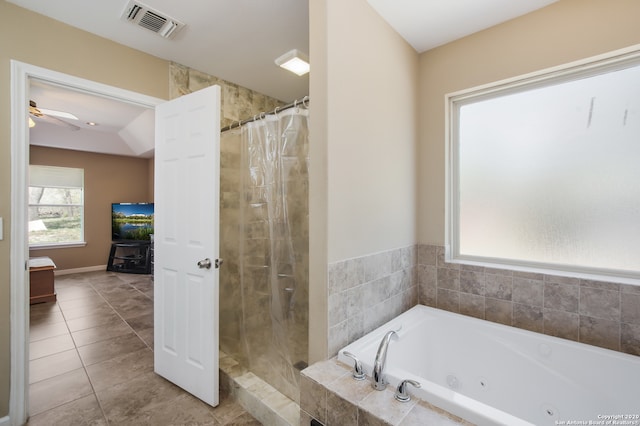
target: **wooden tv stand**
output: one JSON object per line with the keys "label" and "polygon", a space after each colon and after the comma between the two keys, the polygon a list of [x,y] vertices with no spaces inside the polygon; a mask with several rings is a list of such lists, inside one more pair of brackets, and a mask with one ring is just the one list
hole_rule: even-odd
{"label": "wooden tv stand", "polygon": [[48,257],[35,257],[29,259],[30,285],[30,304],[34,304],[48,302],[55,302],[57,298],[56,296],[54,284],[54,270],[56,267],[53,261]]}

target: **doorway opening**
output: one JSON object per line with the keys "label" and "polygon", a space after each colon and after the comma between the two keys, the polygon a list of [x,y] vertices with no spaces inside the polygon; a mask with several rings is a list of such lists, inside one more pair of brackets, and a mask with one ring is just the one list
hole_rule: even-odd
{"label": "doorway opening", "polygon": [[12,60],[11,65],[11,228],[11,245],[10,249],[11,261],[10,271],[11,281],[11,359],[10,418],[18,424],[26,422],[28,415],[29,339],[29,284],[28,270],[29,248],[27,236],[28,222],[28,202],[29,126],[26,108],[30,100],[30,91],[32,84],[43,84],[64,88],[88,95],[108,99],[128,105],[133,105],[153,111],[163,100],[145,95]]}

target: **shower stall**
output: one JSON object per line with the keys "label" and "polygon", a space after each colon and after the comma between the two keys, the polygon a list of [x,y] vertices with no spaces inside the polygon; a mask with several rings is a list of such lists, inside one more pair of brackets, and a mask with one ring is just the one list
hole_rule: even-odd
{"label": "shower stall", "polygon": [[308,365],[308,287],[309,277],[308,244],[308,111],[305,103],[297,103],[270,114],[263,114],[250,122],[229,130],[224,129],[221,138],[220,252],[225,264],[220,270],[220,349],[294,401],[299,402],[299,371]]}

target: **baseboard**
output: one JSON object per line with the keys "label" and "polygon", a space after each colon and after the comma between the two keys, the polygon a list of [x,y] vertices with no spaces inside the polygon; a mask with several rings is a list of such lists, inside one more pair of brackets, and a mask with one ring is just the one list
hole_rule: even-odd
{"label": "baseboard", "polygon": [[[55,276],[72,274],[79,273],[89,272],[102,271],[106,271],[107,265],[98,265],[94,266],[79,268],[60,270],[55,270],[54,273]],[[1,422],[0,426],[2,426]]]}
{"label": "baseboard", "polygon": [[0,418],[0,426],[10,426],[11,424],[10,418],[9,416],[5,416],[5,417]]}

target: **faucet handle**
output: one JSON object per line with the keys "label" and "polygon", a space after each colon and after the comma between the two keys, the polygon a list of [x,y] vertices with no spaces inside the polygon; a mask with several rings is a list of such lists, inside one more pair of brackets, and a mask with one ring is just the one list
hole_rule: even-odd
{"label": "faucet handle", "polygon": [[417,388],[421,387],[420,383],[416,381],[408,379],[404,379],[406,380],[401,381],[396,390],[395,395],[395,399],[401,402],[407,402],[411,400],[411,398],[407,390],[407,383]]}
{"label": "faucet handle", "polygon": [[361,361],[353,354],[347,351],[343,351],[343,354],[348,357],[353,359],[354,361],[354,368],[352,373],[352,377],[356,380],[363,380],[365,379],[365,375],[363,369]]}

